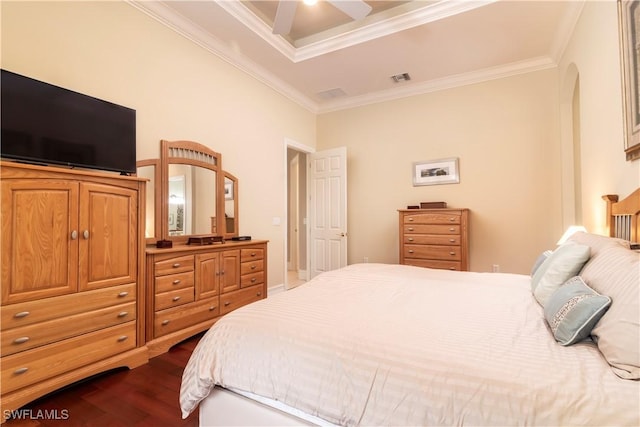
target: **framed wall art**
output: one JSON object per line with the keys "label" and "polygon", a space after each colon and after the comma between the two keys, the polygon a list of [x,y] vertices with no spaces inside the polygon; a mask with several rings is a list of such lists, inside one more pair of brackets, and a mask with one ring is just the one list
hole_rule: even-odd
{"label": "framed wall art", "polygon": [[440,159],[413,163],[413,185],[417,186],[443,184],[459,183],[459,163],[458,158],[446,158]]}
{"label": "framed wall art", "polygon": [[640,39],[640,0],[617,0],[621,56],[622,78],[623,111],[624,119],[624,149],[627,160],[635,160],[640,158],[640,79],[638,63],[640,62],[640,50],[638,46]]}

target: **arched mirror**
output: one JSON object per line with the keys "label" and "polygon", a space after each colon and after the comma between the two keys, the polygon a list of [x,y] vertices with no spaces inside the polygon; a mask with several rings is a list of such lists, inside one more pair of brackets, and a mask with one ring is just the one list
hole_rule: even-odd
{"label": "arched mirror", "polygon": [[220,233],[225,237],[231,237],[239,235],[238,214],[238,179],[226,171],[223,171],[224,181],[224,216],[225,220],[223,233]]}
{"label": "arched mirror", "polygon": [[161,145],[162,183],[163,187],[162,218],[163,235],[167,239],[181,242],[187,240],[189,236],[198,235],[221,235],[220,230],[223,222],[221,217],[223,206],[220,202],[223,195],[219,192],[221,175],[220,166],[220,154],[198,143],[190,141],[168,141],[162,140]]}
{"label": "arched mirror", "polygon": [[156,209],[156,200],[161,200],[161,193],[160,164],[159,159],[149,159],[136,162],[137,168],[137,176],[148,179],[146,187],[145,218],[145,238],[147,243],[153,243],[161,237],[160,217],[161,213],[159,209]]}

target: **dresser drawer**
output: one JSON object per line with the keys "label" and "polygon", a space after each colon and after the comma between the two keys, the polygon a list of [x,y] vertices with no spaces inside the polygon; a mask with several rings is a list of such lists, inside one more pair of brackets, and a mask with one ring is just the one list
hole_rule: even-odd
{"label": "dresser drawer", "polygon": [[260,260],[245,262],[241,263],[241,273],[242,275],[247,274],[264,271],[264,262],[261,258]]}
{"label": "dresser drawer", "polygon": [[242,275],[241,278],[241,288],[245,288],[247,287],[264,283],[264,273],[265,272],[261,271],[255,273]]}
{"label": "dresser drawer", "polygon": [[406,265],[410,265],[427,268],[441,269],[457,271],[462,271],[462,266],[461,262],[453,261],[430,260],[412,259],[408,258],[404,260]]}
{"label": "dresser drawer", "polygon": [[155,295],[155,310],[162,310],[167,308],[174,307],[184,304],[189,303],[194,301],[194,289],[192,286],[191,288],[179,289],[172,291],[167,292],[159,293]]}
{"label": "dresser drawer", "polygon": [[264,259],[264,249],[260,248],[247,248],[241,250],[241,262],[245,262],[253,260],[259,260]]}
{"label": "dresser drawer", "polygon": [[458,235],[426,235],[412,234],[408,234],[404,236],[404,243],[409,244],[417,244],[440,245],[444,245],[451,246],[449,245],[459,246],[461,241],[460,236]]}
{"label": "dresser drawer", "polygon": [[188,256],[177,257],[171,258],[167,260],[159,261],[155,262],[154,267],[154,272],[155,276],[159,276],[194,270],[194,255],[186,255]]}
{"label": "dresser drawer", "polygon": [[459,212],[447,213],[430,213],[425,213],[406,215],[404,217],[404,223],[407,224],[461,224],[461,216]]}
{"label": "dresser drawer", "polygon": [[178,289],[189,288],[189,287],[193,288],[194,284],[194,271],[180,273],[156,277],[155,280],[155,293],[159,293],[171,291]]}
{"label": "dresser drawer", "polygon": [[422,225],[419,224],[415,225],[405,225],[403,230],[405,234],[434,234],[455,235],[459,235],[461,231],[459,225]]}
{"label": "dresser drawer", "polygon": [[215,297],[184,305],[159,311],[154,314],[154,337],[157,338],[161,336],[216,317],[220,315],[219,301],[218,297]]}
{"label": "dresser drawer", "polygon": [[75,369],[131,349],[136,347],[136,322],[132,321],[125,324],[112,327],[44,346],[7,356],[2,358],[1,378],[3,395],[18,389]]}
{"label": "dresser drawer", "polygon": [[240,307],[250,303],[264,298],[265,297],[263,289],[263,285],[257,285],[236,291],[231,292],[221,295],[220,299],[221,305],[221,310],[220,314],[223,315],[228,313]]}
{"label": "dresser drawer", "polygon": [[134,283],[117,286],[39,300],[9,305],[0,307],[1,327],[2,331],[54,319],[87,312],[106,307],[136,301],[136,285]]}
{"label": "dresser drawer", "polygon": [[461,251],[459,247],[455,246],[443,246],[421,245],[404,245],[404,255],[405,259],[410,258],[446,260],[460,261],[461,257]]}
{"label": "dresser drawer", "polygon": [[128,322],[136,319],[136,302],[109,307],[34,324],[3,331],[1,336],[2,356],[4,356],[44,345],[122,323]]}

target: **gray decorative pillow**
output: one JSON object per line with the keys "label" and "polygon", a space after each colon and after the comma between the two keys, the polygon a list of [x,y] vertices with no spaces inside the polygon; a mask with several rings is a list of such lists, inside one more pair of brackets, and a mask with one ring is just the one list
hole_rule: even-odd
{"label": "gray decorative pillow", "polygon": [[590,247],[571,242],[561,245],[546,259],[536,271],[533,276],[531,282],[532,291],[538,303],[544,307],[550,296],[562,285],[569,279],[578,275],[590,256]]}
{"label": "gray decorative pillow", "polygon": [[533,276],[537,270],[547,258],[551,255],[552,251],[551,250],[547,250],[540,254],[534,263],[530,275]]}
{"label": "gray decorative pillow", "polygon": [[577,276],[570,279],[553,293],[544,307],[545,318],[553,333],[556,341],[565,346],[581,341],[589,336],[593,328],[611,305],[611,298],[599,294],[585,284],[581,277]]}

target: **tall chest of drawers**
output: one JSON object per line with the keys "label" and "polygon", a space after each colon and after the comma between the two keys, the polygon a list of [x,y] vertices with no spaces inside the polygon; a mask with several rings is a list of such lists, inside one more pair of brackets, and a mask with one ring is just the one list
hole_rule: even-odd
{"label": "tall chest of drawers", "polygon": [[267,287],[267,242],[254,240],[211,245],[199,246],[179,245],[169,249],[147,248],[147,281],[146,341],[150,357],[154,357],[165,352],[173,345],[195,334],[207,329],[222,316],[242,306],[266,297]]}
{"label": "tall chest of drawers", "polygon": [[400,250],[399,257],[400,264],[440,269],[463,271],[469,271],[469,241],[468,237],[469,227],[469,209],[408,209],[399,211],[399,246]]}

